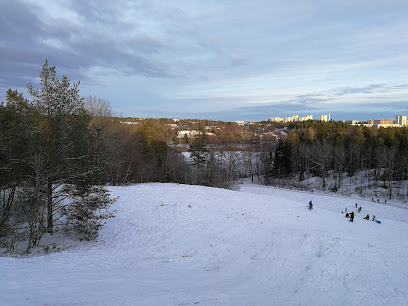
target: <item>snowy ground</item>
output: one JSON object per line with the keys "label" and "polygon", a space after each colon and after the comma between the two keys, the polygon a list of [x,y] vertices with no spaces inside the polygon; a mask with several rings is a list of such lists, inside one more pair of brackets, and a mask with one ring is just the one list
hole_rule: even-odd
{"label": "snowy ground", "polygon": [[[115,206],[117,217],[108,221],[97,242],[85,244],[52,254],[18,258],[0,257],[0,305],[369,305],[408,305],[408,209],[403,203],[378,204],[353,198],[305,193],[244,183],[238,191],[184,185],[155,183],[111,188],[113,196],[121,196]],[[342,213],[345,207],[356,212],[355,222],[351,223]],[[381,224],[361,219],[367,214],[376,215]],[[311,212],[305,207],[310,199],[314,201],[314,208]],[[355,209],[355,202],[363,208],[360,214]]]}

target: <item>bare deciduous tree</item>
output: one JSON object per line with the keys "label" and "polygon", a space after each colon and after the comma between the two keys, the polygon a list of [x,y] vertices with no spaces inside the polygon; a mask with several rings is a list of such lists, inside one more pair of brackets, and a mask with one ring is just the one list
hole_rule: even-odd
{"label": "bare deciduous tree", "polygon": [[111,106],[109,101],[101,98],[97,98],[94,96],[87,96],[85,100],[85,109],[92,115],[98,117],[111,117],[112,113]]}

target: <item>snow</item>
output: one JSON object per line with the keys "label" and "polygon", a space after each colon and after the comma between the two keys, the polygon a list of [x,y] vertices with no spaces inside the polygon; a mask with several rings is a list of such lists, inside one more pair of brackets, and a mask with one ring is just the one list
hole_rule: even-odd
{"label": "snow", "polygon": [[[408,305],[408,208],[402,203],[379,204],[355,198],[314,194],[243,183],[238,191],[186,185],[151,183],[122,187],[110,187],[113,197],[121,196],[115,206],[117,217],[108,221],[96,242],[86,243],[55,253],[18,258],[0,257],[0,305],[368,305]],[[342,213],[345,207],[357,214],[352,224]],[[382,224],[362,219],[367,213],[376,215]],[[306,206],[313,199],[314,209],[310,212]],[[360,214],[355,208],[355,202],[363,208]]]}

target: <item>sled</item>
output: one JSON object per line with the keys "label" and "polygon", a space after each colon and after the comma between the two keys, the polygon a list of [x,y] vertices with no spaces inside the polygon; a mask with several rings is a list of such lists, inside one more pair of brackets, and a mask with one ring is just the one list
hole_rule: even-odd
{"label": "sled", "polygon": [[382,224],[380,223],[382,222],[377,220],[377,223],[380,224]]}

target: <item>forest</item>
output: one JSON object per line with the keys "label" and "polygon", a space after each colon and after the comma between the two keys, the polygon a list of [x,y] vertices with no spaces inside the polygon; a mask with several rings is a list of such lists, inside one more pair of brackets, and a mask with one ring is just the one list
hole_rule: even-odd
{"label": "forest", "polygon": [[[375,190],[371,197],[378,197],[381,189],[386,193],[387,198],[398,197],[404,199],[408,196],[406,181],[408,176],[408,131],[407,127],[379,128],[370,128],[363,126],[354,126],[345,123],[332,121],[328,122],[312,121],[293,123],[288,126],[289,131],[286,139],[281,138],[277,144],[272,166],[268,175],[268,183],[280,185],[290,178],[292,183],[302,189],[309,190],[307,184],[300,183],[312,177],[321,177],[321,185],[319,189],[335,192],[344,191],[345,178],[353,178],[348,180],[355,183],[354,189],[362,195],[368,190]],[[330,177],[330,186],[327,182]]]}
{"label": "forest", "polygon": [[[192,184],[233,189],[241,178],[248,178],[257,183],[311,191],[315,189],[342,193],[351,188],[365,196],[373,190],[375,198],[385,191],[387,198],[407,198],[408,154],[408,128],[370,128],[332,121],[324,122],[314,120],[283,125],[261,122],[242,125],[232,122],[191,119],[149,118],[123,118],[114,116],[109,101],[94,96],[80,97],[78,83],[73,83],[65,76],[58,80],[55,68],[46,61],[40,74],[40,85],[27,84],[28,97],[16,90],[8,89],[6,99],[0,106],[0,246],[13,253],[17,241],[26,241],[25,253],[29,253],[37,246],[44,235],[63,234],[82,240],[94,240],[106,220],[115,216],[110,207],[116,201],[110,197],[106,186],[153,182]],[[178,137],[178,131],[193,130],[198,133],[193,137]],[[319,186],[309,183],[314,177],[321,180]]]}

